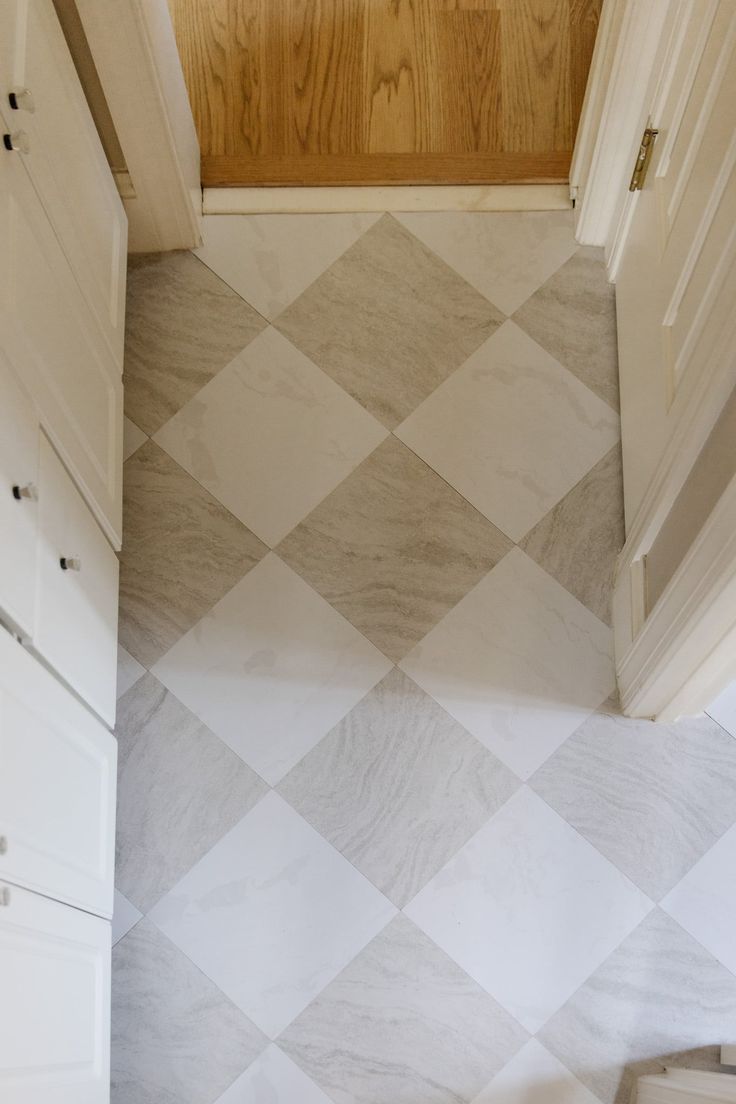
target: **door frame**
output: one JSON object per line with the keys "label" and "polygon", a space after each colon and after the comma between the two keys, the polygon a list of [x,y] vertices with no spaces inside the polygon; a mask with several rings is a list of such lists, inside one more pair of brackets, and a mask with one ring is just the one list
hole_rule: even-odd
{"label": "door frame", "polygon": [[[651,612],[646,609],[646,558],[736,383],[736,317],[732,317],[723,329],[707,365],[680,397],[680,411],[666,448],[635,516],[629,520],[625,544],[617,562],[614,579],[613,618],[617,675],[623,713],[666,721],[701,711],[736,675],[736,476],[727,487]],[[603,247],[609,278],[615,282],[640,194],[628,188],[641,134],[650,117],[653,126],[670,75],[668,67],[689,0],[605,0],[571,171],[571,188],[575,201],[576,236],[581,243]]]}

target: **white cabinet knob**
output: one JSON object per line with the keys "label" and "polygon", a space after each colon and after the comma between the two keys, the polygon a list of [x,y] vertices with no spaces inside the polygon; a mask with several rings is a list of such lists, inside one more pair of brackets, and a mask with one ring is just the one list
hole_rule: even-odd
{"label": "white cabinet knob", "polygon": [[10,905],[11,896],[9,887],[3,885],[0,889],[0,907],[6,907]]}
{"label": "white cabinet knob", "polygon": [[23,87],[14,87],[10,92],[8,97],[10,106],[13,110],[24,110],[30,113],[35,113],[35,103],[30,89]]}
{"label": "white cabinet knob", "polygon": [[12,488],[13,497],[17,500],[27,499],[35,501],[38,499],[38,492],[36,487],[33,483],[29,483],[23,486],[16,484]]}
{"label": "white cabinet knob", "polygon": [[59,562],[62,570],[67,571],[81,571],[81,563],[80,559],[73,557],[61,557]]}
{"label": "white cabinet knob", "polygon": [[17,151],[26,154],[30,153],[30,140],[27,133],[21,129],[10,134],[5,133],[3,137],[3,143],[7,151]]}

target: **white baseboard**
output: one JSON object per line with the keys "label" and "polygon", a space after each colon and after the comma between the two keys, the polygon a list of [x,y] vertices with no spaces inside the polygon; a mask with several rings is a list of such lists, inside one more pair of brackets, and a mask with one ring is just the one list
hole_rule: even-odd
{"label": "white baseboard", "polygon": [[568,184],[530,185],[403,186],[289,187],[225,187],[204,189],[203,214],[325,213],[349,212],[500,211],[566,210],[571,208],[570,190]]}

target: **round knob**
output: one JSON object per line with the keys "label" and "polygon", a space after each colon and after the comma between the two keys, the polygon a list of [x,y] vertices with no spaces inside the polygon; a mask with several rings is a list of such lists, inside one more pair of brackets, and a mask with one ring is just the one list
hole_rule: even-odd
{"label": "round knob", "polygon": [[0,855],[4,855],[7,854],[8,848],[8,841],[6,836],[0,834]]}
{"label": "round knob", "polygon": [[35,113],[35,103],[30,89],[23,87],[14,87],[10,92],[8,97],[10,106],[13,110],[24,110],[30,113]]}
{"label": "round knob", "polygon": [[11,896],[9,887],[3,885],[0,889],[0,907],[6,907],[10,905]]}
{"label": "round knob", "polygon": [[21,129],[10,134],[6,133],[3,137],[3,142],[6,150],[11,151],[18,151],[27,154],[30,152],[30,141],[26,132]]}
{"label": "round knob", "polygon": [[12,489],[13,497],[17,500],[28,499],[34,501],[38,499],[38,492],[33,482],[25,485],[13,485]]}
{"label": "round knob", "polygon": [[67,571],[81,571],[81,562],[78,558],[70,557],[61,557],[59,562],[62,570]]}

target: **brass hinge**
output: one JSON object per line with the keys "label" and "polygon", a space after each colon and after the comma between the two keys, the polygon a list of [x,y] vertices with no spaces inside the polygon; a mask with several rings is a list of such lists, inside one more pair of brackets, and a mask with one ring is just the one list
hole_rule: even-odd
{"label": "brass hinge", "polygon": [[631,192],[643,189],[653,149],[655,140],[660,131],[647,125],[643,133],[629,187]]}

